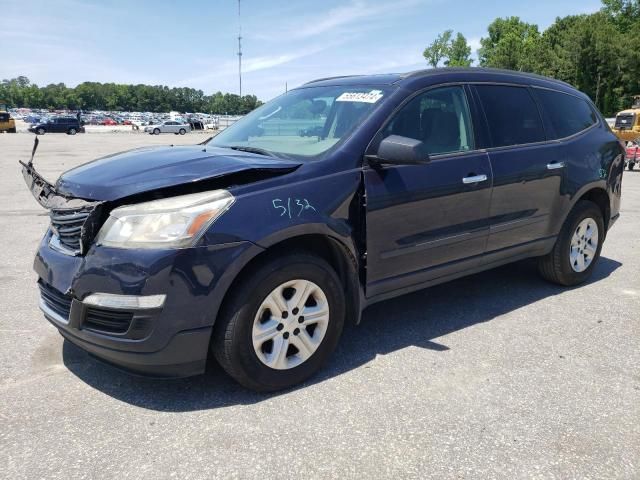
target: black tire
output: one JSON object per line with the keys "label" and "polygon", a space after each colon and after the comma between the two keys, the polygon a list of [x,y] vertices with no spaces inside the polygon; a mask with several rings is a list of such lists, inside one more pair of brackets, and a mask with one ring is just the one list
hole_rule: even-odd
{"label": "black tire", "polygon": [[[226,302],[215,324],[211,345],[212,353],[225,371],[239,383],[249,389],[264,392],[284,389],[302,382],[319,370],[336,347],[343,329],[345,313],[345,299],[343,289],[338,276],[328,263],[319,258],[307,253],[293,253],[273,258],[259,265],[243,276],[233,290],[230,298]],[[327,330],[317,350],[305,361],[298,366],[285,370],[272,369],[259,359],[254,349],[252,341],[252,331],[254,319],[264,299],[276,288],[286,282],[295,279],[310,280],[321,288],[328,301],[330,315]]]}
{"label": "black tire", "polygon": [[630,171],[634,170],[635,166],[635,162],[629,162],[628,165],[628,170]]}
{"label": "black tire", "polygon": [[[578,285],[586,281],[591,276],[599,258],[606,233],[602,213],[599,207],[591,201],[581,200],[575,206],[568,216],[552,250],[548,255],[540,257],[538,265],[541,276],[550,282],[566,286]],[[586,218],[592,218],[598,226],[598,243],[594,257],[587,269],[581,272],[577,272],[572,268],[570,259],[571,239],[579,224]]]}
{"label": "black tire", "polygon": [[37,129],[36,133],[39,135],[43,135],[47,132],[46,131],[44,128],[41,128]]}
{"label": "black tire", "polygon": [[16,133],[16,129],[15,127],[10,129],[7,131],[10,133]]}
{"label": "black tire", "polygon": [[183,128],[179,130],[179,134],[181,135],[185,135],[186,134],[186,130]]}
{"label": "black tire", "polygon": [[153,134],[155,135],[159,135],[160,134],[160,130],[157,128],[153,130]]}
{"label": "black tire", "polygon": [[77,131],[75,128],[70,128],[68,132],[69,135],[76,135]]}

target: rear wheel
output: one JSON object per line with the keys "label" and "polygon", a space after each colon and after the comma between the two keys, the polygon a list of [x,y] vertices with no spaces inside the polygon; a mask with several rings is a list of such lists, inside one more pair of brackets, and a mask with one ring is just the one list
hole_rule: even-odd
{"label": "rear wheel", "polygon": [[271,391],[286,388],[302,382],[317,371],[333,351],[339,339],[344,324],[345,302],[343,290],[338,277],[329,264],[317,257],[304,253],[297,253],[275,258],[263,264],[244,277],[225,306],[215,326],[212,347],[213,354],[227,373],[245,387],[258,391]]}
{"label": "rear wheel", "polygon": [[16,129],[15,127],[10,129],[7,131],[10,133],[16,133]]}
{"label": "rear wheel", "polygon": [[77,131],[75,128],[70,128],[68,132],[69,135],[76,135]]}
{"label": "rear wheel", "polygon": [[546,280],[566,286],[577,285],[587,280],[591,275],[599,258],[605,235],[604,221],[600,208],[591,201],[579,201],[569,215],[557,239],[553,249],[550,253],[539,260],[539,271]]}
{"label": "rear wheel", "polygon": [[179,134],[181,135],[185,135],[186,134],[186,130],[183,128],[179,130]]}
{"label": "rear wheel", "polygon": [[634,170],[635,164],[635,162],[629,162],[628,165],[628,169],[629,171]]}

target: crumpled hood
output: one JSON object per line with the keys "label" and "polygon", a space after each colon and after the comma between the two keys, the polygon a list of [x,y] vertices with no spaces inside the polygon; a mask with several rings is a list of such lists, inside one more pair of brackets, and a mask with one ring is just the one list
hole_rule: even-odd
{"label": "crumpled hood", "polygon": [[195,145],[193,146],[158,147],[147,147],[104,157],[70,170],[61,175],[55,186],[57,193],[69,197],[75,197],[90,200],[111,201],[147,191],[215,178],[244,171],[293,171],[302,164],[298,162],[222,148]]}

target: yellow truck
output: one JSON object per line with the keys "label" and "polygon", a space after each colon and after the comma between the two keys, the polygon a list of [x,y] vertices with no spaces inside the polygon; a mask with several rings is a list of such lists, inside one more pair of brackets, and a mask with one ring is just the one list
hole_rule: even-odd
{"label": "yellow truck", "polygon": [[16,128],[15,121],[10,115],[7,108],[6,102],[0,99],[0,132],[16,133]]}
{"label": "yellow truck", "polygon": [[613,131],[618,138],[626,142],[633,141],[640,138],[640,95],[636,95],[631,109],[622,111],[617,114]]}

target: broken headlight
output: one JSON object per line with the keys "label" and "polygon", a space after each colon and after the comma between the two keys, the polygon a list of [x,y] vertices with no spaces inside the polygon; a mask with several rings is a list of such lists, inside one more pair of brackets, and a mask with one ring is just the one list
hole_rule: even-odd
{"label": "broken headlight", "polygon": [[235,199],[226,189],[166,198],[133,205],[122,206],[111,211],[108,219],[101,229],[96,239],[98,245],[121,248],[178,248],[192,246],[213,222],[231,207]]}

